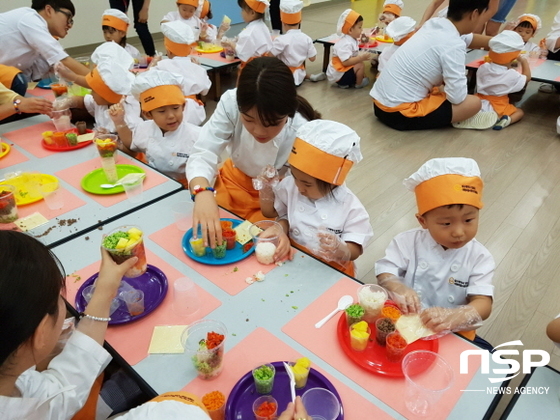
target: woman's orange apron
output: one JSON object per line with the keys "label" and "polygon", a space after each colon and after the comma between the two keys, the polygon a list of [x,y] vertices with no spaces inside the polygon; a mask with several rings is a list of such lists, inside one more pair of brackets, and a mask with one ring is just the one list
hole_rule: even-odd
{"label": "woman's orange apron", "polygon": [[426,116],[440,107],[446,101],[446,95],[436,87],[432,91],[427,97],[418,102],[408,103],[404,103],[394,107],[387,107],[374,99],[374,102],[377,107],[386,112],[399,112],[404,116],[410,118]]}
{"label": "woman's orange apron", "polygon": [[462,336],[471,341],[475,341],[474,340],[476,336],[476,331],[474,330],[470,330],[468,331],[461,331],[456,334],[458,334]]}
{"label": "woman's orange apron", "polygon": [[477,94],[477,96],[481,99],[487,100],[491,104],[494,111],[498,114],[500,118],[505,115],[510,116],[518,109],[515,106],[509,103],[509,99],[508,95],[500,96]]}
{"label": "woman's orange apron", "polygon": [[345,265],[333,261],[329,262],[321,259],[312,252],[307,248],[290,239],[291,244],[296,248],[308,254],[313,256],[328,265],[350,276],[355,278],[355,266],[353,261],[348,261]]}
{"label": "woman's orange apron", "polygon": [[90,391],[90,393],[86,402],[80,411],[77,412],[72,418],[72,420],[88,420],[95,419],[96,417],[97,404],[103,381],[104,373],[101,374],[94,382]]}
{"label": "woman's orange apron", "polygon": [[150,402],[175,401],[177,401],[185,404],[197,406],[201,408],[204,412],[208,414],[208,411],[200,399],[196,395],[186,392],[180,391],[178,392],[168,392],[160,395],[156,397],[149,401]]}
{"label": "woman's orange apron", "polygon": [[10,89],[12,85],[13,81],[17,74],[21,73],[21,70],[15,67],[9,66],[4,65],[0,64],[0,83],[2,83],[6,88]]}
{"label": "woman's orange apron", "polygon": [[222,167],[219,171],[214,187],[216,191],[216,200],[218,205],[234,213],[240,217],[248,220],[252,222],[263,220],[273,220],[265,217],[261,212],[259,198],[259,192],[253,188],[252,178],[250,177],[234,166],[231,159],[227,159]]}

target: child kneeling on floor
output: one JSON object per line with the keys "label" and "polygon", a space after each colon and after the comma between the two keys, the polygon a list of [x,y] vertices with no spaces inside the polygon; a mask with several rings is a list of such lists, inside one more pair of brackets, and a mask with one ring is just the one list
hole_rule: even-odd
{"label": "child kneeling on floor", "polygon": [[495,265],[492,255],[475,237],[478,229],[479,211],[483,206],[482,199],[483,184],[478,166],[474,160],[466,158],[440,158],[429,160],[415,173],[404,181],[406,187],[415,192],[418,209],[416,217],[421,227],[404,232],[396,236],[387,248],[384,258],[376,262],[375,271],[379,284],[387,289],[405,313],[419,313],[424,324],[436,333],[455,331],[490,351],[492,346],[474,333],[491,313],[494,287],[492,281]]}
{"label": "child kneeling on floor", "polygon": [[[519,34],[512,31],[504,30],[489,41],[490,52],[488,57],[491,61],[484,64],[477,71],[477,96],[482,100],[482,111],[495,111],[499,118],[493,129],[500,130],[520,120],[524,115],[523,111],[510,104],[508,94],[521,91],[531,79],[531,72],[527,59],[520,54],[524,44],[523,40]],[[512,63],[517,60],[522,65],[522,74],[512,67]]]}

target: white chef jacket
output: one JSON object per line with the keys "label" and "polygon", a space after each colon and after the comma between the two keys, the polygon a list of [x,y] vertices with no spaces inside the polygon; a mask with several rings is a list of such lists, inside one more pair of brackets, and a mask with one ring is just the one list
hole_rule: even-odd
{"label": "white chef jacket", "polygon": [[427,97],[435,86],[441,86],[445,81],[445,92],[448,100],[453,104],[459,104],[467,98],[467,81],[465,73],[465,58],[467,37],[462,38],[456,28],[448,19],[435,17],[429,20],[420,28],[416,34],[400,47],[379,77],[370,92],[370,96],[386,107],[395,107],[404,103],[411,103],[418,102]]}
{"label": "white chef jacket", "polygon": [[[186,96],[199,94],[205,96],[208,92],[212,84],[206,69],[199,65],[192,62],[191,57],[177,57],[167,60],[162,60],[158,62],[155,68],[156,70],[167,71],[182,75],[184,79],[181,85],[183,92]],[[196,125],[200,125],[206,120],[206,112],[205,107],[196,101],[191,99],[187,99],[187,104],[185,108],[184,115],[188,122]],[[180,65],[180,72],[177,66],[178,62]]]}
{"label": "white chef jacket", "polygon": [[328,194],[320,199],[312,200],[300,194],[292,176],[287,176],[275,187],[275,199],[274,206],[279,218],[289,220],[289,235],[292,240],[312,251],[318,249],[318,230],[321,226],[334,233],[345,242],[353,242],[364,247],[373,236],[373,232],[367,211],[360,201],[345,184],[339,186],[332,191],[332,196]]}
{"label": "white chef jacket", "polygon": [[132,45],[128,43],[127,43],[124,48],[133,58],[138,58],[142,56],[142,55],[138,49]]}
{"label": "white chef jacket", "polygon": [[378,72],[382,72],[386,64],[394,53],[398,50],[399,46],[394,44],[391,44],[383,50],[378,59]]}
{"label": "white chef jacket", "polygon": [[185,166],[193,149],[193,146],[199,136],[201,128],[189,123],[184,120],[175,131],[163,133],[153,120],[149,120],[139,123],[133,133],[132,143],[130,149],[133,151],[145,153],[148,164],[171,178],[178,180],[185,180]]}
{"label": "white chef jacket", "polygon": [[[96,126],[106,128],[109,132],[116,133],[116,128],[112,120],[109,115],[109,106],[105,105],[98,105],[91,94],[84,95],[84,104],[86,109],[95,119]],[[135,99],[132,95],[128,95],[123,103],[125,114],[125,123],[131,131],[134,131],[137,125],[143,121],[139,101]]]}
{"label": "white chef jacket", "polygon": [[201,26],[202,22],[200,18],[195,15],[188,19],[183,19],[178,11],[173,11],[168,13],[162,18],[161,22],[167,21],[169,22],[178,20],[190,25],[195,35],[195,39],[199,40],[201,30]]}
{"label": "white chef jacket", "polygon": [[[275,56],[285,63],[289,67],[296,68],[304,64],[306,59],[316,57],[317,51],[311,38],[299,29],[290,29],[286,34],[278,36],[273,42],[271,52]],[[298,69],[293,72],[295,85],[300,85],[304,81],[306,74],[306,69]]]}
{"label": "white chef jacket", "polygon": [[492,279],[495,268],[495,264],[492,255],[481,243],[474,239],[459,249],[445,249],[433,239],[428,230],[420,228],[416,228],[399,234],[391,242],[387,248],[384,258],[376,262],[375,267],[376,276],[383,273],[389,273],[403,279],[405,285],[416,291],[424,308],[437,306],[453,308],[468,303],[467,296],[475,295],[493,296],[493,290]]}
{"label": "white chef jacket", "polygon": [[555,47],[556,42],[560,35],[560,10],[555,16],[550,32],[546,35],[546,44],[549,51],[556,52],[560,49]]}
{"label": "white chef jacket", "polygon": [[534,51],[540,54],[540,46],[530,41],[528,41],[524,46],[521,52],[521,54],[526,55],[524,56],[529,56],[529,53]]}
{"label": "white chef jacket", "polygon": [[258,20],[251,21],[239,35],[236,45],[236,55],[241,61],[246,62],[253,57],[259,57],[270,51],[272,47],[272,41],[271,34],[263,19],[256,19]]}
{"label": "white chef jacket", "polygon": [[[332,49],[332,57],[337,57],[343,62],[349,59],[358,55],[359,49],[357,40],[346,34],[344,34],[334,45]],[[336,82],[341,79],[345,72],[340,72],[335,69],[332,63],[332,59],[331,57],[326,73],[327,77],[330,82]]]}
{"label": "white chef jacket", "polygon": [[37,80],[42,78],[51,66],[69,56],[57,40],[50,34],[46,21],[35,10],[28,7],[22,7],[0,14],[0,39],[2,43],[0,50],[0,63],[18,68],[31,80]]}
{"label": "white chef jacket", "polygon": [[167,400],[166,401],[156,402],[147,402],[123,415],[118,417],[119,420],[152,420],[156,419],[175,420],[210,420],[210,418],[202,409],[197,406],[185,404],[179,401]]}
{"label": "white chef jacket", "polygon": [[106,350],[91,338],[76,329],[68,340],[62,352],[50,362],[48,369],[42,372],[37,372],[34,367],[21,374],[16,381],[16,386],[22,397],[10,397],[0,396],[0,417],[4,420],[58,420],[71,419],[84,405],[89,395],[92,386],[95,380],[105,368],[112,358]]}
{"label": "white chef jacket", "polygon": [[218,165],[223,151],[227,147],[234,166],[250,177],[257,177],[266,165],[272,165],[279,170],[287,162],[298,128],[308,121],[298,112],[293,118],[289,118],[278,136],[264,144],[258,143],[244,127],[241,121],[236,98],[236,89],[232,89],[225,92],[221,97],[215,111],[203,127],[187,165],[187,179],[191,180],[197,177],[203,177],[211,183],[218,172]]}
{"label": "white chef jacket", "polygon": [[[505,66],[494,63],[485,63],[477,70],[477,93],[485,95],[500,96],[504,96],[512,93],[521,91],[525,86],[527,82],[527,78],[516,70]],[[490,111],[494,109],[488,100],[482,100],[483,106],[482,111]]]}

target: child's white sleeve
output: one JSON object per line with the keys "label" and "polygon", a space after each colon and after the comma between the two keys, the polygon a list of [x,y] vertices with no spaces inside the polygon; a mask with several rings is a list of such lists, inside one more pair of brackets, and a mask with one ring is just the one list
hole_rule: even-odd
{"label": "child's white sleeve", "polygon": [[351,46],[346,42],[344,42],[344,39],[335,44],[334,47],[334,51],[336,56],[343,62],[349,59],[353,56],[353,54]]}
{"label": "child's white sleeve", "polygon": [[95,108],[96,104],[91,94],[86,94],[84,97],[84,105],[86,109],[91,116],[95,117]]}
{"label": "child's white sleeve", "polygon": [[495,263],[493,258],[489,251],[480,244],[476,244],[482,249],[475,251],[479,253],[476,261],[472,269],[469,279],[469,285],[466,290],[467,296],[472,295],[480,295],[493,297],[494,287],[492,283],[493,276],[495,269]]}
{"label": "child's white sleeve", "polygon": [[408,256],[409,254],[408,249],[410,247],[406,245],[406,241],[400,240],[404,237],[401,234],[394,238],[386,249],[384,257],[376,262],[375,267],[375,274],[376,276],[383,273],[390,273],[400,278],[404,277],[407,271],[410,260]]}
{"label": "child's white sleeve", "polygon": [[257,44],[254,36],[252,36],[252,31],[249,33],[244,33],[249,31],[247,29],[241,32],[238,39],[235,50],[237,55],[241,61],[246,62],[255,55],[257,48],[260,44]]}
{"label": "child's white sleeve", "polygon": [[235,134],[236,126],[238,122],[239,112],[237,106],[235,90],[231,90],[224,93],[217,105],[216,109],[210,118],[202,128],[200,135],[193,148],[193,152],[188,160],[186,170],[187,179],[192,180],[197,177],[202,177],[207,179],[211,184],[218,171],[218,165],[220,161],[220,156]]}
{"label": "child's white sleeve", "polygon": [[547,34],[546,41],[547,48],[554,53],[560,49],[555,47],[557,41],[560,36],[560,10],[555,16],[553,23],[551,27],[551,31]]}
{"label": "child's white sleeve", "polygon": [[311,38],[309,38],[308,41],[308,47],[307,58],[312,58],[317,56],[317,51],[315,46]]}
{"label": "child's white sleeve", "polygon": [[270,52],[272,55],[276,57],[281,54],[284,50],[286,46],[285,42],[283,40],[284,36],[277,36],[279,37],[275,38],[272,44],[272,48]]}
{"label": "child's white sleeve", "polygon": [[131,129],[132,133],[132,140],[131,144],[129,148],[132,151],[145,153],[147,150],[150,136],[152,132],[150,125],[154,124],[153,121],[142,121],[141,123],[137,124],[135,128]]}
{"label": "child's white sleeve", "polygon": [[373,230],[370,222],[369,215],[364,207],[360,206],[351,208],[345,223],[344,224],[344,230],[341,236],[341,239],[346,242],[352,242],[365,247],[373,236]]}
{"label": "child's white sleeve", "polygon": [[274,203],[274,207],[278,215],[278,219],[284,219],[289,220],[288,215],[288,208],[289,195],[287,187],[288,185],[288,176],[282,180],[274,189],[275,198]]}
{"label": "child's white sleeve", "polygon": [[162,18],[161,22],[165,21],[169,22],[174,21],[179,19],[179,14],[180,13],[176,12],[171,11],[173,12],[169,12]]}

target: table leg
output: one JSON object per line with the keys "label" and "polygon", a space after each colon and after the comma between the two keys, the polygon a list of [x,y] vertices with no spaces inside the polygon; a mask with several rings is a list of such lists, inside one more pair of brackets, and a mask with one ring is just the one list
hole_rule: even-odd
{"label": "table leg", "polygon": [[215,81],[214,79],[215,87],[215,101],[218,102],[221,96],[221,74],[220,70],[217,70],[215,73]]}
{"label": "table leg", "polygon": [[323,66],[322,71],[325,72],[326,72],[330,59],[330,54],[331,44],[323,44],[324,49],[323,60]]}

